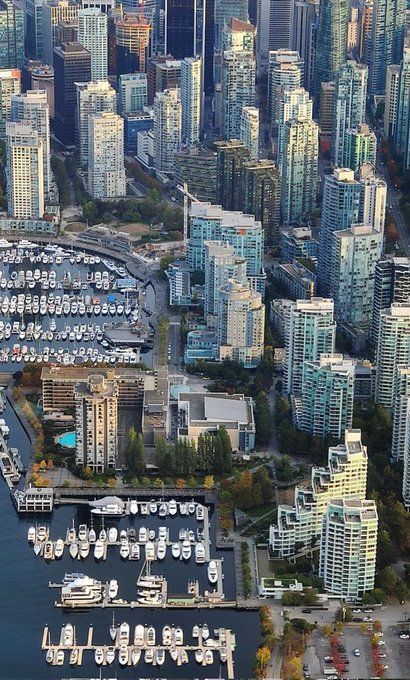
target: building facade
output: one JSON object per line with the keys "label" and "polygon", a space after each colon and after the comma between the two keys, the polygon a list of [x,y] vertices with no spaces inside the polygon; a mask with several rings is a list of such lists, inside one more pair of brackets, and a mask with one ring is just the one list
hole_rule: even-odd
{"label": "building facade", "polygon": [[43,164],[43,145],[40,135],[30,124],[10,122],[6,124],[6,170],[8,215],[15,218],[43,218],[45,204],[44,197]]}
{"label": "building facade", "polygon": [[279,236],[280,212],[280,199],[281,183],[280,174],[274,162],[263,158],[262,160],[253,162],[245,162],[242,167],[242,209],[244,213],[254,215],[256,220],[260,222],[264,231],[266,244],[273,244],[278,242]]}
{"label": "building facade", "polygon": [[175,153],[180,150],[182,134],[182,111],[180,89],[171,89],[156,94],[154,104],[154,160],[155,166],[160,172],[170,173],[174,172],[175,162]]}
{"label": "building facade", "polygon": [[259,364],[262,358],[264,351],[265,308],[262,302],[261,294],[251,289],[249,284],[231,279],[219,289],[217,331],[220,360],[229,359],[240,363],[247,368],[253,368]]}
{"label": "building facade", "polygon": [[346,132],[352,128],[355,128],[365,122],[365,118],[368,69],[365,65],[349,60],[341,66],[336,75],[333,114],[333,133],[332,156],[335,167],[350,167],[343,164],[345,149],[345,142]]}
{"label": "building facade", "polygon": [[403,303],[392,303],[389,308],[381,310],[379,320],[379,327],[376,360],[376,379],[375,400],[386,408],[391,410],[394,404],[394,390],[396,370],[399,365],[409,365],[410,361],[410,301]]}
{"label": "building facade", "polygon": [[284,128],[282,166],[281,201],[281,214],[283,222],[291,222],[300,220],[311,216],[316,207],[316,202],[318,171],[318,160],[319,144],[318,125],[310,117],[299,117],[286,121]]}
{"label": "building facade", "polygon": [[80,153],[80,161],[82,165],[88,164],[89,150],[89,117],[100,112],[107,112],[116,113],[117,109],[117,95],[114,89],[110,85],[108,80],[94,82],[82,83],[76,83],[77,91],[77,136]]}
{"label": "building facade", "polygon": [[142,111],[147,104],[147,75],[144,73],[133,73],[129,74],[120,74],[118,81],[118,112],[122,115],[139,111]]}
{"label": "building facade", "polygon": [[20,94],[21,90],[21,72],[17,69],[0,69],[0,139],[5,140],[6,136],[6,123],[10,121],[11,105],[12,96]]}
{"label": "building facade", "polygon": [[256,75],[256,66],[253,52],[246,50],[237,51],[233,50],[228,50],[223,52],[222,59],[222,83],[221,87],[222,111],[222,134],[227,140],[240,138],[242,107],[253,107],[255,103]]}
{"label": "building facade", "polygon": [[315,98],[317,107],[321,93],[321,83],[326,82],[334,81],[340,68],[345,61],[347,42],[347,36],[349,4],[347,0],[325,0],[320,3],[317,32],[316,62],[315,75]]}
{"label": "building facade", "polygon": [[91,81],[91,53],[77,42],[60,45],[62,46],[54,48],[55,103],[54,130],[59,140],[66,145],[73,145],[75,141],[75,128],[77,97],[76,83],[86,83]]}
{"label": "building facade", "polygon": [[126,195],[126,180],[124,162],[124,123],[122,117],[113,112],[100,112],[89,116],[88,123],[89,128],[88,135],[89,144],[88,167],[88,190],[93,198],[118,198]]}
{"label": "building facade", "polygon": [[108,22],[107,15],[96,8],[80,9],[78,15],[78,42],[82,44],[91,54],[91,77],[92,81],[104,80],[108,78]]}
{"label": "building facade", "polygon": [[1,0],[0,5],[0,69],[12,69],[21,68],[25,62],[25,13],[22,7],[11,0]]}
{"label": "building facade", "polygon": [[376,166],[377,142],[377,138],[374,132],[366,124],[362,124],[356,127],[346,130],[344,138],[343,158],[342,163],[343,167],[350,168],[356,173],[358,173],[363,164],[367,163]]}
{"label": "building facade", "polygon": [[188,57],[181,61],[181,96],[182,118],[182,140],[185,145],[189,147],[193,146],[199,143],[201,134],[202,102],[202,61],[200,57]]}

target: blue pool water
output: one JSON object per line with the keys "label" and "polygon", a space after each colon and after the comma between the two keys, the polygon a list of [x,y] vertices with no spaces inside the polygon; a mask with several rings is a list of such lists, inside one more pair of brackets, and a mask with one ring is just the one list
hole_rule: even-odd
{"label": "blue pool water", "polygon": [[62,446],[66,447],[67,448],[75,448],[76,442],[76,435],[74,431],[70,431],[72,432],[67,432],[60,435],[56,438],[57,442]]}

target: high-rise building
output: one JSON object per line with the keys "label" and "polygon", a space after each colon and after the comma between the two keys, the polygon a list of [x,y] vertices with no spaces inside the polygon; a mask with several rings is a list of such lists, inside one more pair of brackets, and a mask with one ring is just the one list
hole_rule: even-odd
{"label": "high-rise building", "polygon": [[249,151],[251,160],[253,161],[257,161],[259,156],[259,110],[257,107],[245,106],[242,110],[240,125],[240,139]]}
{"label": "high-rise building", "polygon": [[91,77],[92,81],[104,80],[108,78],[108,24],[107,15],[96,8],[82,9],[78,11],[78,41],[91,53]]}
{"label": "high-rise building", "polygon": [[341,231],[337,230],[332,233],[331,242],[330,284],[331,296],[334,300],[335,306],[335,317],[337,322],[351,324],[355,326],[367,328],[371,322],[374,294],[375,268],[381,256],[382,246],[382,234],[374,229],[369,225],[355,224],[349,228]]}
{"label": "high-rise building", "polygon": [[234,248],[229,243],[222,241],[204,241],[205,261],[205,294],[204,313],[208,328],[216,324],[215,321],[218,313],[219,299],[219,291],[222,285],[225,285],[229,279],[234,279],[247,283],[246,272],[246,260],[237,258]]}
{"label": "high-rise building", "polygon": [[299,53],[291,50],[280,49],[269,53],[268,74],[268,99],[267,104],[269,121],[271,126],[277,123],[279,112],[279,103],[284,90],[290,90],[302,87],[304,65]]}
{"label": "high-rise building", "polygon": [[119,15],[115,20],[115,53],[117,77],[123,74],[127,74],[137,72],[144,72],[146,68],[148,48],[149,44],[151,27],[150,20],[142,14],[121,11]]}
{"label": "high-rise building", "polygon": [[80,5],[73,0],[47,0],[43,3],[42,12],[42,56],[46,64],[53,65],[53,53],[54,47],[58,46],[57,39],[58,25],[65,22],[70,22],[78,19],[78,12]]}
{"label": "high-rise building", "polygon": [[215,0],[214,10],[215,32],[214,38],[215,42],[214,61],[214,71],[215,83],[220,82],[220,75],[218,78],[218,60],[219,62],[219,72],[220,70],[220,55],[222,48],[222,37],[225,25],[228,25],[232,19],[237,19],[242,22],[248,22],[248,0]]}
{"label": "high-rise building", "polygon": [[311,549],[321,536],[323,519],[329,501],[335,498],[349,499],[354,498],[364,499],[366,494],[367,466],[368,462],[367,451],[361,440],[361,430],[345,430],[344,443],[329,448],[328,465],[324,467],[312,468],[311,483],[308,488],[296,486],[295,491],[294,505],[279,505],[278,510],[277,524],[270,527],[270,535],[269,540],[272,551],[275,556],[285,559],[293,555],[302,547]]}
{"label": "high-rise building", "polygon": [[175,154],[175,181],[181,185],[186,183],[188,187],[188,191],[200,201],[214,204],[218,203],[216,186],[217,184],[217,169],[216,152],[206,148],[194,147],[190,148],[184,147],[181,151]]}
{"label": "high-rise building", "polygon": [[303,86],[311,93],[313,93],[314,83],[314,73],[316,57],[316,49],[317,27],[319,8],[319,0],[295,0],[292,4],[291,31],[291,40],[290,49],[299,53],[301,58],[304,63]]}
{"label": "high-rise building", "polygon": [[183,59],[186,57],[194,57],[197,53],[197,42],[201,28],[198,24],[197,11],[197,5],[195,0],[165,0],[165,8],[164,12],[165,26],[164,30],[165,34],[165,54],[171,54],[178,59]]}
{"label": "high-rise building", "polygon": [[378,517],[376,504],[374,500],[354,499],[342,499],[334,498],[329,503],[323,521],[319,566],[319,574],[323,579],[325,592],[341,598],[345,598],[349,601],[362,598],[363,594],[374,589],[376,564],[378,524]]}
{"label": "high-rise building", "polygon": [[106,112],[117,113],[117,96],[115,91],[111,86],[108,80],[103,80],[97,82],[77,83],[77,119],[76,123],[77,127],[78,144],[80,152],[80,161],[82,165],[86,165],[88,161],[89,147],[89,116],[102,112]]}
{"label": "high-rise building", "polygon": [[155,166],[159,171],[172,173],[174,171],[175,157],[175,153],[180,151],[182,130],[182,108],[181,103],[180,90],[175,88],[156,94],[154,104],[154,158]]}
{"label": "high-rise building", "polygon": [[359,182],[355,180],[353,169],[336,168],[332,175],[325,175],[322,209],[318,263],[318,283],[321,294],[330,294],[331,256],[332,232],[347,229],[353,224],[359,223],[359,206],[361,190]]}
{"label": "high-rise building", "polygon": [[410,508],[410,428],[409,424],[410,420],[410,403],[407,415],[407,425],[406,430],[405,451],[404,462],[403,477],[402,490],[403,500],[404,504],[407,510]]}
{"label": "high-rise building", "polygon": [[389,139],[394,139],[397,122],[397,111],[400,74],[400,66],[396,64],[387,66],[386,72],[386,88],[385,99],[384,122],[384,130],[385,136]]}
{"label": "high-rise building", "polygon": [[224,211],[220,206],[203,203],[192,203],[190,212],[189,237],[187,259],[190,270],[205,270],[205,251],[204,242],[209,241],[222,241],[232,246],[237,257],[246,261],[248,279],[253,280],[252,287],[258,287],[258,280],[264,277],[263,263],[264,241],[264,234],[261,224],[255,220],[254,215],[246,215],[240,212]]}
{"label": "high-rise building", "polygon": [[379,329],[376,359],[376,379],[375,400],[386,408],[392,409],[394,402],[394,389],[396,370],[399,365],[409,366],[410,362],[410,300],[403,303],[393,303],[389,308],[381,310],[379,320]]}
{"label": "high-rise building", "polygon": [[374,0],[373,6],[370,45],[367,64],[369,68],[369,78],[368,89],[370,95],[384,94],[385,90],[387,66],[400,63],[403,53],[404,37],[406,22],[406,0]]}
{"label": "high-rise building", "polygon": [[108,468],[114,468],[117,460],[118,443],[117,439],[118,417],[118,383],[114,380],[107,379],[100,375],[90,375],[87,381],[77,383],[74,390],[75,408],[76,454],[76,463],[81,466],[88,467],[96,474],[100,474]]}
{"label": "high-rise building", "polygon": [[32,60],[41,60],[43,57],[43,46],[42,23],[43,4],[42,0],[26,0],[25,6],[26,12],[26,49],[28,58]]}
{"label": "high-rise building", "polygon": [[376,266],[375,273],[374,299],[373,304],[371,338],[371,343],[376,349],[378,340],[380,315],[381,311],[389,307],[394,302],[398,302],[405,303],[410,297],[410,258],[400,257],[401,258],[389,257],[378,262]]}
{"label": "high-rise building", "polygon": [[252,289],[249,284],[230,279],[227,283],[221,286],[219,290],[217,332],[220,360],[229,359],[237,361],[247,368],[252,368],[260,364],[264,351],[264,336],[265,310],[260,293]]}
{"label": "high-rise building", "polygon": [[322,141],[329,141],[329,147],[332,140],[333,128],[333,113],[335,93],[335,85],[334,81],[321,83],[319,115],[320,136]]}
{"label": "high-rise building", "polygon": [[396,461],[406,459],[408,443],[406,439],[410,433],[409,431],[410,411],[410,367],[402,365],[397,367],[396,372],[394,388],[393,409],[393,419],[392,444],[391,455]]}
{"label": "high-rise building", "polygon": [[284,372],[286,389],[289,394],[301,395],[303,370],[306,361],[318,361],[321,354],[333,354],[335,345],[336,325],[334,319],[334,303],[332,299],[316,298],[308,300],[298,300],[290,306],[289,314],[285,322],[286,333],[285,344],[285,357]]}
{"label": "high-rise building", "polygon": [[343,64],[336,74],[334,103],[333,124],[333,133],[332,156],[335,167],[347,167],[343,165],[345,138],[347,130],[357,127],[365,121],[366,98],[367,86],[367,66],[350,60]]}
{"label": "high-rise building", "polygon": [[11,0],[0,0],[0,69],[10,69],[21,68],[25,61],[25,53],[24,49],[25,37],[25,13],[22,7]]}
{"label": "high-rise building", "polygon": [[51,185],[50,146],[50,115],[46,92],[41,90],[33,91],[28,90],[25,94],[13,95],[11,101],[10,121],[17,123],[28,123],[36,130],[42,143],[44,193],[45,197],[50,191]]}
{"label": "high-rise building", "polygon": [[372,26],[373,18],[374,0],[364,0],[361,5],[361,13],[359,33],[359,56],[361,63],[370,64]]}
{"label": "high-rise building", "polygon": [[253,107],[255,102],[256,74],[255,59],[252,51],[245,50],[238,51],[231,50],[222,52],[222,86],[221,90],[222,96],[222,133],[226,139],[238,139],[240,136],[242,107]]}
{"label": "high-rise building", "polygon": [[360,184],[361,194],[359,208],[359,222],[372,225],[375,230],[384,234],[384,230],[387,198],[387,187],[386,182],[375,174],[373,165],[368,163],[364,163],[357,174]]}
{"label": "high-rise building", "polygon": [[315,209],[316,205],[317,180],[318,176],[318,153],[319,149],[318,126],[309,116],[301,116],[287,121],[284,126],[282,164],[281,205],[281,213],[283,222],[291,222],[310,217]]}
{"label": "high-rise building", "polygon": [[358,48],[359,42],[359,7],[355,5],[350,5],[349,10],[349,18],[347,36],[347,49],[350,53],[354,51]]}
{"label": "high-rise building", "polygon": [[217,202],[221,205],[224,210],[240,210],[242,206],[242,180],[243,164],[251,159],[248,149],[240,140],[234,140],[216,142],[215,146],[217,153]]}
{"label": "high-rise building", "polygon": [[242,167],[242,209],[244,213],[254,215],[256,220],[261,222],[265,236],[265,242],[270,244],[278,242],[279,235],[280,213],[280,190],[281,180],[279,171],[273,161],[265,159],[258,161],[245,161]]}
{"label": "high-rise building", "polygon": [[313,103],[309,96],[309,93],[303,88],[296,88],[291,90],[284,89],[279,103],[278,124],[277,160],[279,167],[282,163],[284,131],[286,122],[294,118],[302,117],[312,118],[313,112]]}
{"label": "high-rise building", "polygon": [[326,82],[334,81],[340,68],[345,61],[347,42],[348,12],[349,8],[349,4],[348,0],[324,0],[320,3],[317,32],[316,62],[315,77],[315,102],[317,109],[321,92],[321,83]]}
{"label": "high-rise building", "polygon": [[153,105],[156,92],[161,92],[167,89],[173,89],[180,86],[181,80],[181,60],[177,60],[160,55],[149,60],[147,70],[148,106]]}
{"label": "high-rise building", "polygon": [[189,147],[199,143],[200,139],[201,129],[202,95],[202,61],[200,57],[187,57],[181,61],[181,96],[182,118],[182,142]]}
{"label": "high-rise building", "polygon": [[29,90],[41,90],[46,92],[47,96],[47,102],[49,106],[50,113],[50,117],[54,118],[54,71],[53,67],[42,63],[39,61],[28,61],[23,68],[21,73],[22,85],[22,91],[25,92]]}
{"label": "high-rise building", "polygon": [[407,170],[410,166],[410,108],[410,45],[404,48],[402,60],[400,66],[397,99],[397,113],[394,137],[395,150],[404,156],[404,166]]}
{"label": "high-rise building", "polygon": [[329,434],[339,440],[343,435],[344,431],[352,427],[354,394],[355,364],[352,359],[344,359],[342,354],[321,354],[318,361],[306,361],[303,368],[301,396],[293,400],[296,424],[301,429],[322,438]]}
{"label": "high-rise building", "polygon": [[132,73],[130,74],[120,74],[118,81],[118,110],[120,114],[132,113],[137,111],[141,111],[147,104],[147,75],[144,73]]}
{"label": "high-rise building", "polygon": [[291,34],[291,22],[292,0],[257,0],[257,33],[256,40],[258,67],[263,69],[267,68],[270,51],[290,48]]}
{"label": "high-rise building", "polygon": [[29,218],[42,218],[44,213],[43,150],[42,142],[39,133],[30,124],[10,122],[6,124],[6,168],[7,190],[8,214],[12,217],[24,219]]}
{"label": "high-rise building", "polygon": [[364,123],[353,128],[347,129],[345,133],[344,140],[343,156],[342,163],[343,167],[351,168],[356,174],[365,163],[376,165],[377,139],[376,134]]}
{"label": "high-rise building", "polygon": [[88,190],[93,198],[116,198],[126,195],[126,182],[124,162],[124,122],[121,116],[111,112],[104,111],[89,116],[88,122],[89,126],[88,181]]}
{"label": "high-rise building", "polygon": [[21,88],[21,75],[19,69],[0,69],[0,139],[5,140],[6,136],[6,123],[10,121],[11,101],[13,95],[20,94]]}
{"label": "high-rise building", "polygon": [[77,94],[76,83],[91,82],[91,54],[79,43],[68,43],[54,49],[55,101],[54,127],[56,136],[64,145],[73,145],[75,140],[75,129]]}

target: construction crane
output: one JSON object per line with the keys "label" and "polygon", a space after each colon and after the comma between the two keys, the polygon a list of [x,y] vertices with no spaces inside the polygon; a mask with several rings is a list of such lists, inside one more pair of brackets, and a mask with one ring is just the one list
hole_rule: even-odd
{"label": "construction crane", "polygon": [[183,194],[184,200],[184,212],[183,235],[183,239],[184,247],[187,247],[188,237],[188,230],[189,208],[189,201],[197,203],[202,203],[197,198],[188,191],[188,186],[186,182],[182,185],[177,185],[177,190]]}

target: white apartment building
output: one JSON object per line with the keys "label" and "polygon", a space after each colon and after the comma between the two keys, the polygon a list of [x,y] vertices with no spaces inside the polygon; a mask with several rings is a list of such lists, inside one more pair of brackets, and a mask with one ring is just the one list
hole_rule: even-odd
{"label": "white apartment building", "polygon": [[304,63],[297,51],[286,49],[279,49],[269,52],[268,75],[268,100],[267,104],[269,121],[272,126],[276,124],[278,120],[279,110],[279,103],[285,89],[290,90],[302,87],[303,79]]}
{"label": "white apartment building", "polygon": [[89,148],[88,171],[88,188],[91,195],[95,198],[114,198],[126,195],[126,180],[124,162],[124,120],[116,113],[100,112],[89,117]]}
{"label": "white apartment building", "polygon": [[61,23],[71,22],[77,19],[81,5],[74,0],[44,0],[42,8],[42,28],[43,60],[45,64],[53,65],[53,50],[57,42],[58,25]]}
{"label": "white apartment building", "polygon": [[193,146],[199,143],[201,130],[202,92],[202,59],[199,57],[187,57],[181,61],[181,86],[182,126],[182,140],[185,145],[189,147]]}
{"label": "white apartment building", "polygon": [[253,161],[257,161],[259,157],[259,110],[257,107],[249,106],[243,106],[242,111],[240,125],[240,140],[250,152],[250,159]]}
{"label": "white apartment building", "polygon": [[294,89],[283,89],[278,105],[278,130],[277,159],[278,165],[282,166],[283,147],[283,143],[285,127],[285,123],[289,120],[300,117],[305,118],[312,119],[313,111],[313,101],[310,97],[308,92],[303,88],[298,87]]}
{"label": "white apartment building", "polygon": [[114,468],[117,460],[118,394],[118,381],[106,379],[101,375],[90,375],[87,381],[77,383],[74,390],[75,408],[76,454],[76,464],[89,467],[97,474],[104,472],[108,468]]}
{"label": "white apartment building", "polygon": [[405,365],[397,366],[394,386],[393,409],[392,449],[391,454],[395,460],[404,460],[406,452],[406,441],[408,426],[410,419],[410,367]]}
{"label": "white apartment building", "polygon": [[410,507],[410,398],[407,403],[407,415],[405,432],[404,453],[404,466],[403,475],[402,492],[404,504],[409,511]]}
{"label": "white apartment building", "polygon": [[237,51],[230,50],[223,52],[222,58],[222,87],[221,91],[222,111],[222,133],[225,139],[240,139],[241,119],[242,108],[248,106],[253,107],[255,103],[256,71],[255,59],[253,53],[247,50]]}
{"label": "white apartment building", "polygon": [[50,115],[49,106],[47,102],[47,92],[44,90],[29,90],[25,93],[12,96],[11,101],[10,120],[13,122],[28,123],[37,131],[42,142],[43,152],[43,172],[44,192],[45,196],[49,193],[51,186],[50,145]]}
{"label": "white apartment building", "polygon": [[7,162],[6,167],[8,212],[9,216],[19,218],[43,218],[44,210],[43,152],[43,145],[39,133],[29,124],[11,122],[6,124],[6,150]]}
{"label": "white apartment building", "polygon": [[361,442],[361,430],[345,430],[345,443],[329,448],[328,466],[324,467],[312,467],[310,488],[295,486],[294,505],[279,505],[278,512],[277,524],[271,525],[270,530],[269,540],[272,551],[275,556],[285,559],[293,555],[300,549],[311,549],[321,536],[323,519],[329,501],[335,498],[347,499],[352,498],[364,499],[366,494],[367,466],[368,462],[367,449]]}
{"label": "white apartment building", "polygon": [[234,247],[228,243],[221,241],[212,240],[204,242],[205,258],[205,293],[204,314],[208,328],[213,324],[213,319],[217,317],[219,301],[219,292],[222,285],[226,284],[228,280],[233,278],[238,281],[247,282],[246,273],[246,260],[243,258],[238,258],[235,253]]}
{"label": "white apartment building", "polygon": [[320,553],[319,574],[324,579],[324,589],[328,593],[350,601],[354,601],[362,597],[364,593],[374,589],[377,547],[378,519],[377,508],[374,500],[350,499],[344,498],[330,501],[323,519],[323,524]]}
{"label": "white apartment building", "polygon": [[219,299],[217,329],[217,333],[219,348],[219,359],[223,360],[227,358],[237,361],[246,367],[255,367],[262,359],[264,348],[265,307],[262,302],[261,294],[251,289],[248,284],[231,279],[219,289]]}
{"label": "white apartment building", "polygon": [[360,169],[358,176],[360,184],[361,194],[359,206],[359,220],[364,224],[368,224],[383,235],[384,231],[386,209],[387,197],[387,185],[384,179],[376,175],[373,165],[369,163],[364,163]]}
{"label": "white apartment building", "polygon": [[91,53],[91,77],[92,81],[104,80],[108,78],[108,16],[97,8],[89,8],[78,10],[78,41]]}
{"label": "white apartment building", "polygon": [[147,73],[133,73],[131,74],[120,74],[118,80],[118,112],[121,114],[132,113],[138,111],[142,111],[147,104]]}
{"label": "white apartment building", "polygon": [[375,398],[376,402],[381,404],[388,409],[392,409],[394,404],[394,390],[396,370],[399,365],[409,366],[410,362],[410,303],[394,303],[388,308],[380,311],[379,332],[376,357],[376,377]]}
{"label": "white apartment building", "polygon": [[335,345],[336,325],[334,319],[334,304],[332,299],[316,297],[309,300],[299,300],[292,303],[285,320],[285,365],[284,376],[287,392],[300,394],[302,389],[303,368],[306,361],[318,361],[321,354],[333,354]]}
{"label": "white apartment building", "polygon": [[10,121],[11,101],[12,96],[21,93],[21,75],[19,69],[0,69],[0,139],[5,140],[6,136],[6,123]]}
{"label": "white apartment building", "polygon": [[80,83],[76,83],[77,95],[77,134],[80,153],[80,161],[82,165],[86,165],[88,161],[89,147],[89,140],[88,136],[89,128],[89,117],[100,112],[106,112],[117,113],[117,96],[115,91],[111,86],[108,80],[103,80],[98,82]]}
{"label": "white apartment building", "polygon": [[156,169],[161,172],[170,173],[174,172],[175,157],[175,153],[180,150],[182,134],[182,115],[181,94],[180,89],[175,88],[156,93],[154,103],[154,161]]}
{"label": "white apartment building", "polygon": [[310,216],[316,208],[316,201],[318,170],[319,132],[317,123],[308,117],[298,117],[286,121],[284,126],[282,164],[281,201],[281,213],[283,222],[291,222],[301,220]]}

